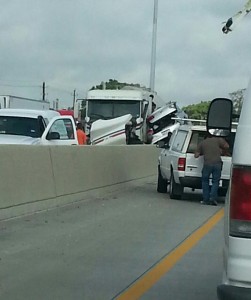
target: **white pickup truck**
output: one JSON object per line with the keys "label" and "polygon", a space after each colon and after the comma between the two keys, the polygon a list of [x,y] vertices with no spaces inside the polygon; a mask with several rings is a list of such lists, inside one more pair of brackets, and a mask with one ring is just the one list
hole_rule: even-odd
{"label": "white pickup truck", "polygon": [[78,145],[75,123],[73,117],[69,116],[61,116],[58,112],[51,110],[39,110],[17,109],[0,109],[0,144],[11,144],[34,145]]}
{"label": "white pickup truck", "polygon": [[[202,125],[180,125],[179,128],[174,131],[168,145],[163,149],[159,157],[158,164],[158,176],[157,191],[161,193],[167,192],[167,186],[169,183],[169,188],[170,198],[175,199],[180,199],[182,196],[184,188],[187,187],[194,189],[201,189],[201,173],[203,165],[203,157],[198,158],[194,158],[194,153],[198,145],[204,138],[206,134],[206,126]],[[225,195],[229,184],[232,152],[236,130],[234,128],[230,135],[226,139],[230,146],[228,153],[223,153],[222,157],[223,167],[221,176],[219,192],[220,196]]]}

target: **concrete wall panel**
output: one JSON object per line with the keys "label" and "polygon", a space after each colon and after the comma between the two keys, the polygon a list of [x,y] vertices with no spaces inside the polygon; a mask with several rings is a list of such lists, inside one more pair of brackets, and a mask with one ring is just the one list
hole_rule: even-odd
{"label": "concrete wall panel", "polygon": [[157,174],[157,161],[160,150],[154,146],[148,145],[120,146],[56,146],[52,147],[42,146],[30,146],[2,145],[0,148],[0,189],[1,193],[0,202],[0,220],[18,215],[46,209],[73,202],[83,200],[87,192],[93,190],[103,188],[141,178]]}
{"label": "concrete wall panel", "polygon": [[50,149],[45,147],[20,146],[8,145],[0,145],[0,209],[3,208],[19,205],[23,203],[38,201],[46,199],[50,199],[56,196],[55,185],[53,180],[52,167],[50,155]]}

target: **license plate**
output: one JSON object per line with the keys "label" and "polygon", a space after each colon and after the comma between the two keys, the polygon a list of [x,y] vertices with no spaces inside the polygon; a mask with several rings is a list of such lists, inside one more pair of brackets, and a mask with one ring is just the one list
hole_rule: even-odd
{"label": "license plate", "polygon": [[[219,187],[222,187],[222,180],[220,180],[219,183]],[[209,179],[209,185],[212,185],[212,179]]]}

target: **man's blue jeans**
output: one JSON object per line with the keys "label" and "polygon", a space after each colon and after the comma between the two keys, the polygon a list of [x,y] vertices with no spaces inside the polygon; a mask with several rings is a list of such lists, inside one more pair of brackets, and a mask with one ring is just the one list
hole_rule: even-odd
{"label": "man's blue jeans", "polygon": [[[203,201],[207,202],[212,201],[216,201],[218,196],[219,181],[220,181],[222,167],[222,163],[217,163],[219,164],[208,165],[204,165],[202,171],[202,183],[203,197]],[[211,174],[212,176],[212,185],[210,190],[209,179]]]}

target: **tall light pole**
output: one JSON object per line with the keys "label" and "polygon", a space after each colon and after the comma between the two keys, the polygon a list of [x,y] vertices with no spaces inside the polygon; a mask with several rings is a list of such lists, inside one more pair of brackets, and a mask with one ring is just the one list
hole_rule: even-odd
{"label": "tall light pole", "polygon": [[155,88],[155,74],[156,56],[156,49],[157,31],[157,24],[158,6],[158,0],[154,0],[154,6],[153,23],[152,42],[152,46],[151,61],[150,80],[150,91],[154,92]]}

